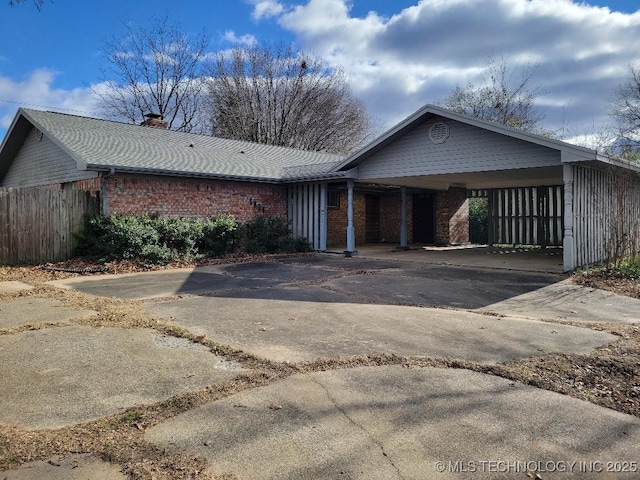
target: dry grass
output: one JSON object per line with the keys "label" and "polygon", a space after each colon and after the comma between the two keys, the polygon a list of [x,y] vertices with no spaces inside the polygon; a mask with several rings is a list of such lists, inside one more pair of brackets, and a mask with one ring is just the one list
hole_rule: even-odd
{"label": "dry grass", "polygon": [[[97,315],[78,320],[73,323],[96,326],[117,326],[123,328],[153,328],[166,334],[187,338],[208,346],[212,352],[238,362],[252,371],[216,386],[175,396],[161,402],[129,410],[121,414],[61,429],[29,431],[13,426],[0,424],[0,470],[17,467],[23,463],[71,453],[93,453],[104,460],[121,466],[123,472],[133,479],[200,479],[211,478],[206,472],[206,460],[186,454],[168,453],[146,442],[144,438],[145,430],[167,419],[194,408],[244,390],[268,384],[294,374],[368,366],[395,365],[418,367],[462,368],[500,376],[571,396],[622,412],[640,417],[640,326],[604,324],[577,325],[583,327],[606,331],[619,336],[619,341],[588,354],[556,354],[488,366],[463,360],[389,355],[360,356],[319,360],[294,364],[283,364],[266,361],[200,336],[195,336],[166,319],[154,317],[145,310],[142,302],[101,298],[49,286],[44,282],[80,275],[66,270],[85,270],[93,265],[78,261],[42,267],[0,267],[0,280],[20,281],[32,285],[33,289],[16,293],[0,295],[0,300],[24,297],[53,298],[72,308],[96,310]],[[574,277],[578,283],[640,298],[640,285],[634,282],[595,276],[582,275]],[[139,271],[141,266],[131,263],[106,265],[108,272],[119,273]],[[9,335],[27,329],[45,328],[51,324],[40,324],[11,329],[0,329],[0,334]],[[179,263],[164,268],[188,267],[194,264]]]}

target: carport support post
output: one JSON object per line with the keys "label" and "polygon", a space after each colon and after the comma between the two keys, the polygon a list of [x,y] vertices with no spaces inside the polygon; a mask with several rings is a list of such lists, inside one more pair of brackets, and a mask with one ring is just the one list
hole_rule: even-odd
{"label": "carport support post", "polygon": [[400,243],[400,248],[404,250],[408,249],[407,232],[407,187],[401,187],[401,220]]}
{"label": "carport support post", "polygon": [[575,259],[575,242],[573,228],[573,222],[574,218],[573,203],[574,170],[572,164],[564,164],[563,169],[564,195],[564,200],[563,219],[564,223],[563,242],[563,269],[565,272],[570,271],[576,268]]}
{"label": "carport support post", "polygon": [[327,232],[328,228],[327,213],[327,183],[321,183],[320,188],[320,212],[319,225],[320,231],[319,246],[319,250],[324,252],[327,248]]}
{"label": "carport support post", "polygon": [[347,197],[347,244],[346,248],[345,255],[349,257],[354,255],[355,250],[355,236],[354,219],[353,202],[353,198],[354,180],[348,180],[347,183],[348,192]]}

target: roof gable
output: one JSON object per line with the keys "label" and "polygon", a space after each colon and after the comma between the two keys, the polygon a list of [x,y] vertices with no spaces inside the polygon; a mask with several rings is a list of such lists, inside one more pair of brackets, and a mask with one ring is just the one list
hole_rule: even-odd
{"label": "roof gable", "polygon": [[561,154],[556,150],[492,132],[464,123],[438,116],[434,116],[401,136],[381,149],[369,155],[366,160],[358,164],[358,178],[362,181],[366,180],[376,182],[396,179],[401,182],[404,177],[421,177],[480,172],[493,172],[514,169],[525,169],[559,167],[561,163]]}
{"label": "roof gable", "polygon": [[502,135],[559,151],[563,153],[563,158],[570,158],[574,161],[592,161],[597,159],[604,160],[596,151],[539,135],[533,134],[479,119],[431,105],[426,105],[402,121],[391,128],[367,145],[354,153],[335,166],[333,170],[349,170],[357,166],[378,152],[416,128],[436,117],[452,120]]}

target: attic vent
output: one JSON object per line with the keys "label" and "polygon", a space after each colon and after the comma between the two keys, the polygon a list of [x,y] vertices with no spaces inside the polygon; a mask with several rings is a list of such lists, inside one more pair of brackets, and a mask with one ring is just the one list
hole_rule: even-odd
{"label": "attic vent", "polygon": [[44,137],[44,136],[43,132],[38,129],[36,129],[35,136],[36,134],[36,138],[38,141],[42,141]]}
{"label": "attic vent", "polygon": [[437,122],[430,127],[429,133],[429,137],[433,143],[437,144],[441,144],[445,142],[449,136],[449,127],[447,123],[443,122]]}

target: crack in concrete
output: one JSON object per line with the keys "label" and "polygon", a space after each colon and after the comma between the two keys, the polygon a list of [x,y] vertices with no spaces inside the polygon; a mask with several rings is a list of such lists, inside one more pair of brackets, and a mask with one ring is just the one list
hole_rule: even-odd
{"label": "crack in concrete", "polygon": [[334,406],[347,420],[351,424],[363,432],[368,439],[376,445],[377,445],[384,457],[396,472],[398,478],[402,480],[405,479],[400,470],[395,464],[389,455],[385,450],[384,444],[378,440],[375,436],[351,417],[344,408],[340,406],[337,402],[331,395],[328,389],[320,382],[315,379],[311,380],[322,389],[329,400]]}

